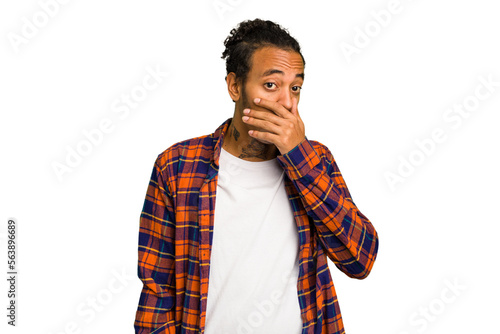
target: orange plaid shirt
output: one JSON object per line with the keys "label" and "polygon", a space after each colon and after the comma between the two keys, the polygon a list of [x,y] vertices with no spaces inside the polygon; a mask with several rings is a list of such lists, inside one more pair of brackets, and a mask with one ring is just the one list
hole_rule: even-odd
{"label": "orange plaid shirt", "polygon": [[[144,334],[203,333],[205,326],[210,262],[218,172],[218,161],[223,139],[232,119],[228,119],[212,134],[183,141],[171,146],[157,157],[153,170],[140,219],[139,239],[138,274],[144,285],[142,290],[136,315],[135,326],[136,333]],[[376,258],[378,246],[378,236],[370,221],[360,212],[352,200],[346,185],[331,153],[323,144],[306,139],[287,154],[276,157],[286,173],[285,186],[293,211],[299,237],[299,273],[297,290],[303,325],[302,334],[310,333],[337,334],[345,333],[337,297],[327,263],[327,256],[342,272],[351,277],[361,279],[368,275]]]}

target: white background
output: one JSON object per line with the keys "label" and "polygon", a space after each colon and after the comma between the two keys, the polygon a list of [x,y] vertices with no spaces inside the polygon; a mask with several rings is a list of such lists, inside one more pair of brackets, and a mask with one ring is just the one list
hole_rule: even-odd
{"label": "white background", "polygon": [[[1,333],[133,333],[133,323],[141,287],[136,271],[139,217],[155,157],[176,141],[210,133],[234,112],[224,82],[223,40],[238,22],[258,17],[279,22],[301,43],[306,63],[306,78],[299,109],[306,126],[306,135],[327,145],[334,154],[356,204],[372,222],[380,235],[379,254],[371,275],[363,281],[347,278],[330,263],[347,334],[498,333],[498,235],[499,141],[500,71],[499,8],[493,0],[456,1],[400,0],[398,10],[381,26],[372,15],[388,8],[391,1],[218,1],[229,7],[218,11],[214,1],[67,1],[44,23],[40,1],[2,1],[0,8],[0,91],[1,199],[0,205],[2,278],[6,273],[6,227],[8,218],[16,217],[19,227],[18,327],[7,326],[7,282],[3,278],[0,285]],[[67,153],[87,141],[83,133],[97,128],[103,119],[112,121],[112,128],[75,167],[58,178],[53,168],[54,163],[66,164]],[[169,73],[127,116],[114,112],[112,105],[141,85],[149,67]],[[463,120],[446,121],[447,110],[468,101],[472,104],[481,76],[498,84]],[[446,139],[427,147],[427,155],[420,153],[416,141],[428,141],[436,127],[442,130]],[[41,25],[17,46],[12,37],[25,38],[27,21]],[[387,172],[397,176],[399,167],[404,175],[392,188],[386,178]],[[343,53],[340,45],[360,46],[350,57]],[[371,35],[366,42],[358,33],[367,28]],[[415,163],[402,171],[401,158]],[[484,96],[488,89],[478,88]]]}

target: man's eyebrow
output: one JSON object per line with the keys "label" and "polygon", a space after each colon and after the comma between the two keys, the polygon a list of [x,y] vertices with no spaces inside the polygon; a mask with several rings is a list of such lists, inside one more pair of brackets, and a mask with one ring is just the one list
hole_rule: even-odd
{"label": "man's eyebrow", "polygon": [[[276,69],[269,69],[263,73],[262,77],[265,77],[274,74],[279,74],[284,75],[284,72],[280,70]],[[304,79],[304,73],[298,73],[300,74],[296,74],[296,78],[297,77]]]}

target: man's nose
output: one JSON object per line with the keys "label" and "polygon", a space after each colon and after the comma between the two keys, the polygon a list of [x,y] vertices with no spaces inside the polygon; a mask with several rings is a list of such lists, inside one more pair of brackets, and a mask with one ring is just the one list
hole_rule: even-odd
{"label": "man's nose", "polygon": [[288,90],[283,90],[280,95],[278,102],[282,105],[288,110],[291,111],[292,107],[292,99],[291,92]]}

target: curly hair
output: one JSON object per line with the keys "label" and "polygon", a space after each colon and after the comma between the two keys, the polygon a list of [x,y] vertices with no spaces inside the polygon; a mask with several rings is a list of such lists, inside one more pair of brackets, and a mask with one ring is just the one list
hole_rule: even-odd
{"label": "curly hair", "polygon": [[226,60],[226,75],[234,71],[237,78],[245,82],[251,66],[251,59],[255,51],[261,47],[272,46],[285,50],[299,52],[305,67],[305,61],[301,51],[300,46],[296,39],[291,36],[288,31],[277,24],[268,20],[255,19],[241,22],[237,27],[232,29],[229,36],[224,41],[225,48],[221,58]]}

